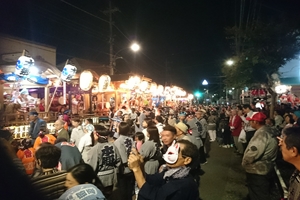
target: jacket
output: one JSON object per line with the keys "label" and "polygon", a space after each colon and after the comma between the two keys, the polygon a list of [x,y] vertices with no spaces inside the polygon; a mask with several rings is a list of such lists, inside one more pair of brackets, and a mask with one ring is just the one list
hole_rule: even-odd
{"label": "jacket", "polygon": [[233,115],[229,122],[229,125],[231,129],[232,136],[237,136],[235,137],[239,136],[242,129],[242,120],[240,116],[236,115],[234,117]]}
{"label": "jacket", "polygon": [[242,165],[246,172],[249,173],[254,174],[265,175],[270,172],[270,170],[274,167],[274,163],[277,155],[278,146],[278,142],[277,141],[276,136],[271,128],[266,126],[264,126],[258,129],[257,129],[254,135],[251,139],[245,151],[244,156],[242,161]]}
{"label": "jacket", "polygon": [[41,126],[46,127],[47,127],[46,124],[47,123],[43,120],[39,118],[37,118],[36,122],[30,122],[29,133],[29,134],[34,141],[37,138],[40,131]]}
{"label": "jacket", "polygon": [[188,176],[184,178],[180,179],[171,179],[167,180],[163,178],[165,172],[161,172],[163,173],[159,173],[151,175],[147,175],[146,177],[146,181],[142,187],[140,188],[138,196],[138,200],[194,200],[198,200],[199,198],[199,194],[198,187],[192,176]]}

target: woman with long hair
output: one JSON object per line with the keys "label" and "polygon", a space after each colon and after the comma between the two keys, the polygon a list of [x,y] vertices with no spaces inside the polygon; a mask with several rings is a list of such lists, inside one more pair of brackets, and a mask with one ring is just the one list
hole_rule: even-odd
{"label": "woman with long hair", "polygon": [[159,135],[158,130],[156,126],[151,126],[146,129],[147,131],[147,135],[149,139],[149,140],[144,142],[141,147],[140,152],[140,153],[144,159],[145,165],[144,164],[144,169],[146,174],[154,174],[158,171],[159,165],[159,161],[162,155],[161,156],[160,149],[161,145]]}
{"label": "woman with long hair", "polygon": [[147,128],[151,126],[155,126],[155,125],[154,121],[150,118],[145,118],[142,124],[143,129],[142,132],[144,133],[145,137],[145,141],[149,140],[149,138],[147,132]]}
{"label": "woman with long hair", "polygon": [[74,166],[67,171],[65,186],[68,190],[61,195],[59,199],[64,200],[79,199],[83,199],[89,196],[89,199],[96,199],[105,200],[105,197],[101,191],[103,188],[103,186],[93,169],[90,165],[83,163]]}

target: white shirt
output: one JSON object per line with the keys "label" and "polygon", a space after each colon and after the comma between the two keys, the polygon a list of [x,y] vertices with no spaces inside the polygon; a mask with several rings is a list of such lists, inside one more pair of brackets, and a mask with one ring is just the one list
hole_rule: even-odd
{"label": "white shirt", "polygon": [[78,148],[81,153],[82,153],[82,152],[84,148],[84,147],[92,145],[92,141],[91,137],[89,133],[86,133],[86,134],[82,136],[79,142]]}

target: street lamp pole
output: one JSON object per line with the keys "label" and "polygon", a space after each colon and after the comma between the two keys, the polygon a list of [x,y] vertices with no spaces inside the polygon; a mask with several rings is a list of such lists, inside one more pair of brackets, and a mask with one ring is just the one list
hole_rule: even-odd
{"label": "street lamp pole", "polygon": [[[124,48],[123,48],[118,51],[114,54],[112,53],[113,51],[111,48],[110,57],[110,75],[114,75],[114,69],[116,66],[116,60],[119,59],[123,59],[123,57],[117,55],[122,51],[128,49],[128,47]],[[139,51],[140,50],[140,46],[136,43],[133,43],[130,47],[131,50],[135,52]]]}

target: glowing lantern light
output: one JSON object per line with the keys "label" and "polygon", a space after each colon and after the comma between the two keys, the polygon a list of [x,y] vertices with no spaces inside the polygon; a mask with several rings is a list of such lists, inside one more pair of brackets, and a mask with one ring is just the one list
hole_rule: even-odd
{"label": "glowing lantern light", "polygon": [[16,65],[15,74],[19,75],[20,76],[27,76],[30,72],[30,67],[34,66],[34,59],[32,58],[28,55],[28,51],[24,50],[23,49],[23,53],[22,55],[17,61]]}
{"label": "glowing lantern light", "polygon": [[129,78],[128,81],[128,87],[129,89],[133,89],[135,87],[140,84],[141,80],[140,77],[136,76],[133,76]]}
{"label": "glowing lantern light", "polygon": [[127,89],[127,87],[126,83],[121,83],[120,86],[121,89]]}
{"label": "glowing lantern light", "polygon": [[160,95],[163,93],[164,89],[165,88],[161,85],[158,85],[157,90],[157,94]]}
{"label": "glowing lantern light", "polygon": [[66,64],[63,69],[61,75],[61,79],[64,81],[70,81],[76,73],[77,72],[77,68],[73,65],[70,62],[69,64],[69,60],[67,60]]}
{"label": "glowing lantern light", "polygon": [[188,94],[188,99],[192,100],[194,97],[194,95],[192,94]]}
{"label": "glowing lantern light", "polygon": [[157,84],[153,82],[152,84],[151,82],[150,91],[152,93],[154,93],[157,89]]}
{"label": "glowing lantern light", "polygon": [[275,87],[275,91],[277,94],[281,94],[286,93],[291,90],[291,86],[283,85],[279,85]]}
{"label": "glowing lantern light", "polygon": [[81,73],[80,78],[80,82],[79,84],[81,89],[85,91],[87,91],[91,89],[93,81],[93,76],[91,72],[87,70],[85,70]]}
{"label": "glowing lantern light", "polygon": [[108,90],[108,88],[110,85],[111,80],[110,76],[106,75],[102,75],[99,80],[99,92],[103,92],[107,90]]}
{"label": "glowing lantern light", "polygon": [[141,91],[145,91],[148,87],[149,83],[146,81],[142,81],[140,85],[139,84],[139,88]]}

